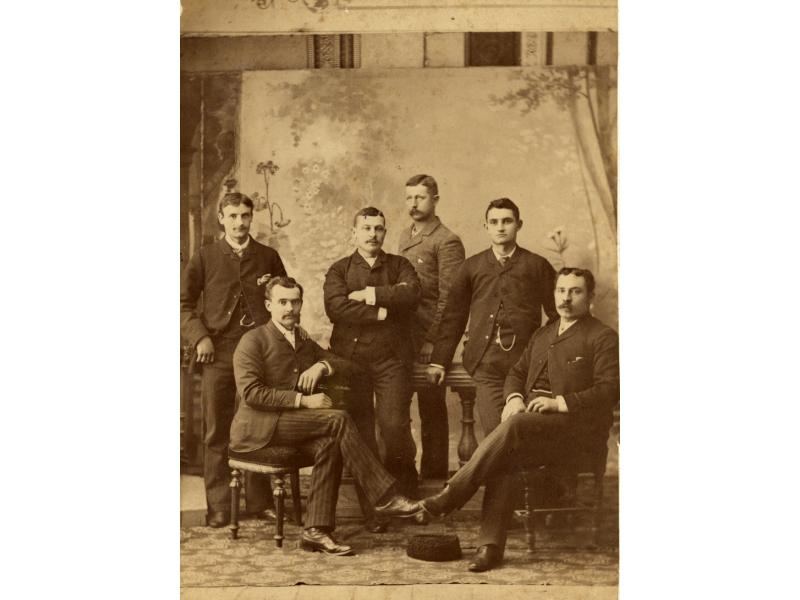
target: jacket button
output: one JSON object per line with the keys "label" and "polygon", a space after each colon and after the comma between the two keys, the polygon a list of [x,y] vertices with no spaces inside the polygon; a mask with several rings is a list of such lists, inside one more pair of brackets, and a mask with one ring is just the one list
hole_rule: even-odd
{"label": "jacket button", "polygon": [[492,315],[491,313],[489,316],[490,319],[494,317],[493,313]]}
{"label": "jacket button", "polygon": [[297,373],[295,372],[298,372],[298,370],[299,369],[295,368],[294,367],[293,372]]}
{"label": "jacket button", "polygon": [[488,334],[486,337],[485,335],[485,339],[489,339],[489,338]]}
{"label": "jacket button", "polygon": [[358,340],[358,338],[354,338],[354,340],[352,341],[357,342]]}

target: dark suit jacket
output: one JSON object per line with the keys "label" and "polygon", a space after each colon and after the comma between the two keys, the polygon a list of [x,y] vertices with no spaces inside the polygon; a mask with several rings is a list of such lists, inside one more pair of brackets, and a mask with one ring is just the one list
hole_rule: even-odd
{"label": "dark suit jacket", "polygon": [[[332,350],[343,357],[359,362],[394,355],[410,365],[415,358],[411,336],[412,319],[420,298],[420,286],[419,279],[413,267],[406,258],[381,251],[372,269],[357,251],[333,264],[326,274],[324,286],[324,298],[326,314],[334,325],[330,340]],[[368,286],[375,287],[376,305],[372,306],[348,299],[348,294]],[[385,320],[378,321],[379,306],[386,308],[389,314]]]}
{"label": "dark suit jacket", "polygon": [[347,363],[331,353],[322,349],[304,330],[298,328],[295,335],[296,350],[270,320],[267,324],[249,331],[242,336],[232,359],[237,390],[241,400],[231,426],[230,448],[237,452],[249,452],[265,447],[270,441],[281,413],[285,410],[295,410],[296,386],[301,373],[318,361],[328,360],[335,372],[348,369]]}
{"label": "dark suit jacket", "polygon": [[441,322],[438,338],[430,362],[449,367],[456,347],[469,320],[469,335],[463,358],[464,368],[472,374],[490,343],[493,343],[492,333],[497,312],[502,301],[505,313],[516,336],[516,344],[521,346],[526,344],[533,332],[540,327],[542,307],[550,318],[557,316],[553,296],[556,272],[546,259],[519,246],[505,266],[501,266],[490,248],[468,258],[458,270],[451,288],[446,309]]}
{"label": "dark suit jacket", "polygon": [[439,325],[442,318],[453,279],[458,268],[465,259],[465,250],[460,238],[441,223],[437,216],[433,221],[429,223],[416,235],[412,237],[412,226],[407,227],[400,233],[399,253],[410,261],[419,276],[421,285],[421,299],[416,311],[415,342],[418,348],[425,342],[435,343],[438,336]]}
{"label": "dark suit jacket", "polygon": [[563,395],[567,404],[569,417],[577,431],[576,437],[590,449],[597,443],[605,443],[613,418],[613,409],[619,401],[619,375],[618,336],[616,332],[592,316],[585,316],[558,337],[559,318],[534,333],[520,359],[510,371],[504,383],[504,398],[513,393],[521,393],[528,401],[535,382],[546,363],[553,395]]}
{"label": "dark suit jacket", "polygon": [[[274,277],[286,275],[286,271],[278,253],[273,249],[251,239],[241,259],[237,258],[232,248],[223,238],[200,249],[191,259],[184,270],[180,290],[181,332],[186,341],[193,347],[205,336],[215,336],[227,327],[238,301],[241,296],[248,313],[259,326],[269,321],[269,314],[264,305],[264,285],[256,282],[267,273]],[[202,306],[199,301],[202,293]]]}

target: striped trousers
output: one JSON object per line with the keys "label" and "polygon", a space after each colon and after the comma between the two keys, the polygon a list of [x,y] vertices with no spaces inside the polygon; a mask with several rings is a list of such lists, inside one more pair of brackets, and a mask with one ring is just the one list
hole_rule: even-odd
{"label": "striped trousers", "polygon": [[382,466],[360,436],[352,420],[346,412],[333,409],[302,409],[291,411],[283,411],[278,419],[276,428],[268,446],[289,446],[298,448],[314,457],[314,461],[307,504],[306,527],[322,527],[332,530],[335,526],[335,511],[343,465],[346,465],[372,506],[395,485],[395,480]]}

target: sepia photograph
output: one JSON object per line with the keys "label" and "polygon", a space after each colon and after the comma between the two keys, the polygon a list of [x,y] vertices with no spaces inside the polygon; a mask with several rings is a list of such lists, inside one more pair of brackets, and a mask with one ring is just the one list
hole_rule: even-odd
{"label": "sepia photograph", "polygon": [[464,585],[446,593],[468,598],[474,584],[494,584],[520,595],[558,589],[562,598],[617,598],[620,409],[617,222],[617,2],[461,2],[272,0],[228,5],[204,0],[184,1],[180,35],[180,323],[181,597],[237,599],[242,588],[269,589],[272,597],[295,585],[369,592],[370,586]]}

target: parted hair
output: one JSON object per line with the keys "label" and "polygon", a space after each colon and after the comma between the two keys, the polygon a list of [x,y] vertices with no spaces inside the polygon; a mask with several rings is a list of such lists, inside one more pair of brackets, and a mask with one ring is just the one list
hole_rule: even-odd
{"label": "parted hair", "polygon": [[266,298],[271,300],[271,292],[274,287],[279,286],[289,289],[293,289],[296,288],[300,290],[300,298],[302,301],[303,295],[303,288],[294,278],[286,276],[272,277],[266,284],[264,293]]}
{"label": "parted hair", "polygon": [[557,285],[558,278],[563,275],[573,275],[584,278],[586,286],[587,292],[590,296],[594,292],[596,283],[593,273],[588,269],[573,267],[563,267],[557,272],[556,283]]}
{"label": "parted hair", "polygon": [[224,185],[227,190],[219,202],[218,211],[222,215],[224,207],[231,205],[236,206],[242,204],[250,208],[252,214],[254,207],[254,203],[247,195],[234,191],[237,183],[233,178],[225,181]]}
{"label": "parted hair", "polygon": [[358,210],[355,214],[353,220],[353,226],[356,226],[358,217],[374,217],[378,216],[383,218],[385,223],[386,219],[384,215],[380,210],[376,208],[371,206],[367,206]]}
{"label": "parted hair", "polygon": [[424,185],[428,190],[432,198],[438,197],[438,185],[434,177],[426,174],[417,174],[408,179],[405,185],[408,186]]}
{"label": "parted hair", "polygon": [[511,210],[515,218],[515,220],[520,221],[520,214],[518,206],[510,199],[506,197],[495,199],[489,203],[485,213],[485,219],[488,219],[488,212],[492,209],[507,209]]}

